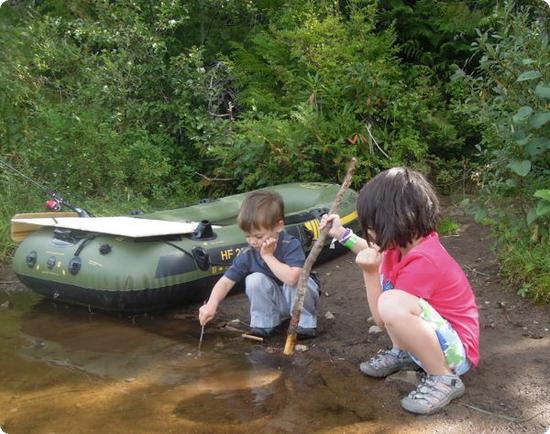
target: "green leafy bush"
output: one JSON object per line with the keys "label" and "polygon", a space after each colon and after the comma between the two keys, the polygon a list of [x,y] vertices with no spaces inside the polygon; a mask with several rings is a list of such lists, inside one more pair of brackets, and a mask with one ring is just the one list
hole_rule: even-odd
{"label": "green leafy bush", "polygon": [[[514,279],[524,279],[522,295],[530,295],[538,299],[547,299],[550,289],[547,284],[550,274],[549,262],[543,258],[550,256],[550,143],[550,51],[548,45],[548,13],[534,9],[520,7],[508,2],[503,8],[497,9],[495,27],[488,31],[479,33],[479,37],[474,46],[475,54],[480,60],[478,69],[474,74],[465,76],[462,71],[457,71],[454,78],[462,78],[471,88],[470,96],[455,106],[456,111],[475,120],[470,123],[480,132],[480,142],[478,148],[482,166],[475,176],[481,187],[481,206],[477,213],[489,219],[500,242],[500,257],[503,262],[503,274]],[[529,253],[523,261],[511,261],[509,257],[516,258],[517,254],[512,252]]]}
{"label": "green leafy bush", "polygon": [[347,18],[331,7],[320,8],[312,3],[299,10],[293,9],[279,15],[268,28],[252,32],[248,41],[237,45],[227,60],[238,83],[241,112],[238,121],[225,126],[233,133],[210,143],[208,155],[221,162],[215,174],[224,178],[234,178],[233,186],[242,190],[293,179],[322,180],[338,180],[350,157],[359,156],[358,185],[383,168],[402,163],[428,171],[431,148],[436,143],[457,142],[455,130],[439,123],[432,109],[440,103],[425,70],[419,69],[414,79],[407,79],[395,57],[397,53],[393,33],[389,31],[376,34],[374,30],[375,11],[372,7],[352,8]]}

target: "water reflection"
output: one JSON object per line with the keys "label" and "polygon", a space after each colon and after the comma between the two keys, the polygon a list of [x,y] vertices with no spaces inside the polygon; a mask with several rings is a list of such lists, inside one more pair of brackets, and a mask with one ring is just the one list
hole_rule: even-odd
{"label": "water reflection", "polygon": [[151,316],[130,317],[126,315],[90,314],[87,310],[44,302],[26,294],[8,295],[15,309],[0,311],[0,372],[4,373],[0,398],[0,425],[7,432],[79,432],[84,423],[93,432],[116,420],[111,432],[305,432],[372,421],[377,410],[373,400],[366,399],[355,378],[302,354],[289,358],[282,355],[282,348],[267,353],[266,346],[242,340],[239,336],[208,329],[203,342],[201,357],[197,355],[200,330],[192,307],[183,316],[168,312]]}
{"label": "water reflection", "polygon": [[260,347],[252,350],[246,354],[244,359],[237,361],[245,364],[246,369],[234,370],[235,366],[220,363],[212,368],[200,368],[200,378],[197,384],[197,395],[181,401],[176,405],[174,412],[177,416],[188,420],[203,421],[216,424],[231,424],[247,422],[267,417],[278,412],[287,405],[288,395],[285,390],[283,371],[281,367],[277,362],[277,358],[266,354],[264,349]]}

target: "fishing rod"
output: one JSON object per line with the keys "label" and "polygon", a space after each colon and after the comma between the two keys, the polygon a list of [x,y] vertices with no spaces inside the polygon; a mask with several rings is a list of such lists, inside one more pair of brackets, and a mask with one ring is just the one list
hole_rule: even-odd
{"label": "fishing rod", "polygon": [[71,209],[79,215],[79,217],[92,217],[93,215],[87,211],[73,205],[58,192],[52,189],[46,187],[23,173],[4,160],[0,158],[0,165],[8,169],[47,194],[49,198],[46,203],[47,209],[54,211],[59,211],[64,207]]}

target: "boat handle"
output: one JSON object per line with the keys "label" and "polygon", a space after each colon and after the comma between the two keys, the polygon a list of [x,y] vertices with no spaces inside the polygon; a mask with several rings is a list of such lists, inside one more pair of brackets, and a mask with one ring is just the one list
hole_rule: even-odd
{"label": "boat handle", "polygon": [[209,269],[211,264],[210,263],[210,258],[208,253],[204,248],[197,246],[192,249],[192,251],[193,257],[197,265],[200,270],[205,271]]}

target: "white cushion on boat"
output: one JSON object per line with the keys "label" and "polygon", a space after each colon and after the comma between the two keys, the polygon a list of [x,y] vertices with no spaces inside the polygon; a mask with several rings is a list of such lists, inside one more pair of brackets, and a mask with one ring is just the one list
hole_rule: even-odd
{"label": "white cushion on boat", "polygon": [[21,223],[42,226],[63,228],[135,238],[169,235],[187,234],[191,233],[195,230],[198,224],[197,222],[178,222],[121,216],[119,217],[73,217],[39,218],[16,218],[12,219],[12,223]]}

